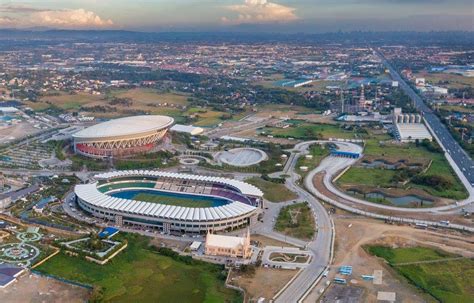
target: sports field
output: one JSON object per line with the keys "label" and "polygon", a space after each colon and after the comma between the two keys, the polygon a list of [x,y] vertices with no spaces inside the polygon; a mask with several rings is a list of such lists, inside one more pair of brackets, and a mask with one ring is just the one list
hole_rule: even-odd
{"label": "sports field", "polygon": [[211,303],[226,302],[241,302],[242,298],[236,291],[225,288],[224,283],[223,267],[208,263],[193,261],[189,264],[161,255],[149,248],[147,238],[136,235],[125,235],[129,246],[109,263],[104,266],[89,262],[82,258],[68,256],[61,253],[47,261],[36,269],[44,273],[79,282],[101,287],[103,291],[103,302],[185,302],[196,303],[207,302]]}
{"label": "sports field", "polygon": [[198,208],[215,207],[216,205],[215,201],[208,199],[194,199],[190,198],[170,197],[165,197],[161,195],[157,195],[145,193],[139,193],[133,197],[134,200],[148,202],[177,206],[186,207]]}
{"label": "sports field", "polygon": [[471,302],[474,297],[474,260],[466,258],[456,259],[459,256],[452,255],[432,249],[422,247],[400,248],[395,249],[381,246],[370,246],[365,248],[372,254],[385,259],[394,269],[411,283],[428,293],[439,301],[447,303],[458,303]]}
{"label": "sports field", "polygon": [[108,194],[116,198],[129,199],[138,201],[185,207],[201,208],[222,206],[229,203],[229,201],[221,198],[215,197],[201,196],[169,192],[141,189],[129,189]]}

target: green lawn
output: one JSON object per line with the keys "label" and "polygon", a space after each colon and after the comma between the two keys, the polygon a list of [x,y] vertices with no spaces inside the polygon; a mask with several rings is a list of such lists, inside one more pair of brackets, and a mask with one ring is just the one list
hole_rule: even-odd
{"label": "green lawn", "polygon": [[36,269],[44,273],[83,283],[99,286],[104,289],[104,302],[167,302],[171,303],[178,302],[208,302],[212,303],[223,302],[240,302],[241,298],[237,292],[225,288],[222,273],[223,267],[203,262],[196,262],[197,264],[189,265],[159,254],[148,249],[148,239],[137,235],[126,235],[129,246],[121,253],[106,265],[99,265],[77,257],[71,257],[61,253],[41,265]]}
{"label": "green lawn", "polygon": [[424,261],[437,260],[442,259],[448,257],[455,257],[447,253],[441,251],[423,247],[417,247],[403,248],[393,249],[389,247],[381,246],[368,246],[367,248],[370,253],[379,257],[386,259],[390,264],[394,264],[411,262]]}
{"label": "green lawn", "polygon": [[347,139],[352,138],[359,138],[363,135],[356,132],[349,130],[345,130],[338,125],[330,124],[297,123],[285,129],[281,128],[268,127],[263,129],[264,133],[268,135],[272,135],[276,137],[292,138],[304,140],[326,139],[333,138],[343,138]]}
{"label": "green lawn", "polygon": [[311,240],[315,233],[315,225],[314,218],[312,214],[311,210],[307,203],[308,202],[303,202],[283,207],[280,211],[275,224],[275,230],[287,235],[297,238],[305,240]]}
{"label": "green lawn", "polygon": [[199,199],[185,198],[173,197],[169,197],[162,195],[157,194],[139,193],[133,197],[133,200],[155,203],[184,207],[201,208],[211,207],[215,204],[210,200]]}
{"label": "green lawn", "polygon": [[339,178],[337,182],[340,184],[345,184],[364,185],[376,187],[391,187],[391,178],[395,175],[395,171],[386,169],[372,168],[370,169],[361,167],[357,167],[353,166],[344,175]]}
{"label": "green lawn", "polygon": [[209,109],[205,108],[200,108],[192,107],[187,110],[184,115],[188,116],[192,115],[196,115],[197,120],[191,123],[196,126],[207,127],[214,126],[220,123],[227,121],[233,121],[238,120],[244,117],[248,113],[244,112],[235,114],[228,120],[224,117],[229,113]]}
{"label": "green lawn", "polygon": [[[415,144],[402,144],[404,145],[385,143],[381,144],[375,139],[366,140],[366,145],[364,151],[364,156],[377,159],[384,159],[390,162],[394,162],[403,159],[411,163],[422,163],[431,160],[432,164],[424,174],[442,176],[453,184],[449,189],[441,190],[409,182],[404,188],[409,188],[409,187],[422,189],[433,196],[460,200],[467,197],[467,192],[445,158],[443,154],[432,152],[421,146],[415,146]],[[338,181],[339,184],[361,185],[386,188],[398,186],[390,181],[395,174],[394,170],[375,168],[351,167]]]}
{"label": "green lawn", "polygon": [[465,258],[458,260],[449,260],[432,263],[423,263],[407,265],[395,265],[399,263],[436,260],[440,260],[455,256],[428,248],[417,247],[411,248],[398,248],[394,249],[386,247],[376,246],[370,246],[365,248],[372,254],[385,259],[395,270],[409,281],[441,302],[454,303],[472,302],[472,298],[474,298],[474,260]]}
{"label": "green lawn", "polygon": [[285,184],[280,184],[264,180],[258,177],[254,177],[246,180],[250,184],[254,185],[262,190],[264,194],[264,198],[272,202],[281,202],[296,199],[297,195],[293,192],[286,188]]}

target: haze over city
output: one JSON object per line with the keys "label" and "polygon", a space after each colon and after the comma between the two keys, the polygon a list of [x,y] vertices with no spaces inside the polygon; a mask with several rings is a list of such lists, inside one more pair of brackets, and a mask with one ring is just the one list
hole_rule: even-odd
{"label": "haze over city", "polygon": [[473,19],[473,2],[468,0],[328,0],[221,0],[207,1],[189,0],[139,0],[135,1],[121,0],[89,0],[9,1],[1,0],[0,5],[0,28],[33,28],[38,27],[68,29],[119,29],[145,31],[252,31],[275,32],[306,32],[310,33],[359,30],[368,31],[425,31],[472,30],[474,26]]}

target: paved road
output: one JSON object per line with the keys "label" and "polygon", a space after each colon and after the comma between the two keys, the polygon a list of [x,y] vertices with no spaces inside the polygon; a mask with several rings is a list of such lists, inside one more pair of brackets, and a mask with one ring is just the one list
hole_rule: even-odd
{"label": "paved road", "polygon": [[[358,145],[346,142],[328,141],[310,141],[297,144],[295,147],[282,174],[289,174],[286,185],[290,189],[298,193],[298,195],[310,203],[316,218],[318,231],[316,239],[308,244],[307,248],[315,254],[313,261],[280,295],[275,302],[296,302],[302,299],[308,291],[313,288],[318,278],[331,262],[331,254],[332,238],[335,233],[331,219],[322,205],[314,197],[314,196],[339,208],[358,214],[379,219],[384,219],[406,223],[416,224],[419,223],[432,226],[445,227],[474,232],[474,228],[455,224],[444,226],[437,222],[428,221],[382,215],[375,213],[367,212],[332,199],[322,194],[314,187],[313,180],[316,174],[320,172],[326,172],[327,179],[331,185],[332,175],[344,168],[355,163],[357,159],[344,158],[329,156],[324,159],[319,166],[311,171],[306,177],[304,181],[304,186],[311,194],[304,190],[296,184],[298,177],[294,170],[298,157],[306,152],[310,145],[316,143],[326,143],[330,142],[336,144],[340,150],[345,151],[362,153],[362,148]],[[367,201],[362,201],[373,206],[374,204]],[[453,205],[449,207],[457,207],[459,206]]]}
{"label": "paved road", "polygon": [[[341,158],[330,156],[322,160],[319,166],[310,172],[305,179],[305,188],[314,195],[320,199],[337,207],[350,212],[361,215],[378,219],[387,220],[409,224],[425,224],[429,226],[448,228],[467,231],[474,232],[474,228],[473,227],[456,224],[450,224],[447,226],[434,221],[420,220],[407,217],[400,217],[383,215],[373,212],[364,211],[358,208],[351,206],[351,202],[367,204],[373,207],[377,204],[366,201],[349,197],[354,199],[347,200],[343,197],[338,196],[337,200],[328,197],[315,188],[313,182],[314,176],[318,173],[323,172],[325,173],[324,184],[329,191],[328,185],[333,187],[331,181],[334,174],[347,166],[351,165],[355,159]],[[383,205],[377,205],[378,208],[390,210],[389,206]],[[449,207],[454,208],[458,208],[458,205],[449,205],[440,208],[445,209]],[[405,211],[409,209],[397,208],[396,211]],[[414,209],[414,211],[421,211],[426,209]],[[336,189],[333,193],[337,195],[339,193]],[[437,210],[438,208],[431,208]]]}
{"label": "paved road", "polygon": [[300,177],[294,171],[298,157],[305,153],[308,147],[312,142],[305,142],[297,145],[289,158],[283,173],[290,175],[287,179],[286,186],[290,189],[298,194],[300,198],[308,202],[314,214],[317,228],[317,233],[315,239],[307,244],[307,248],[315,255],[311,262],[275,300],[276,303],[297,302],[311,289],[318,278],[325,270],[331,261],[332,255],[331,251],[334,232],[332,220],[325,209],[315,197],[296,184]]}
{"label": "paved road", "polygon": [[433,112],[424,102],[420,96],[411,88],[399,74],[383,56],[380,52],[374,52],[379,56],[383,63],[390,71],[392,78],[396,81],[398,81],[400,86],[403,90],[412,100],[415,106],[422,114],[426,123],[432,131],[440,144],[447,154],[447,158],[451,158],[457,166],[461,176],[458,176],[462,179],[465,179],[473,188],[474,184],[474,162],[467,154],[453,137],[445,126]]}

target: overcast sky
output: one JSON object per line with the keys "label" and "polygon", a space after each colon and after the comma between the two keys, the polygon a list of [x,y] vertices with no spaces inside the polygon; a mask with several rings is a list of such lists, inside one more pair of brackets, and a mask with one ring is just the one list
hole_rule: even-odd
{"label": "overcast sky", "polygon": [[474,0],[468,0],[42,0],[14,1],[0,0],[0,28],[18,28],[41,27],[79,29],[87,28],[140,30],[149,31],[200,31],[219,31],[234,30],[304,32],[312,33],[317,32],[361,30],[383,31],[390,30],[417,30],[421,31],[440,30],[474,30]]}

